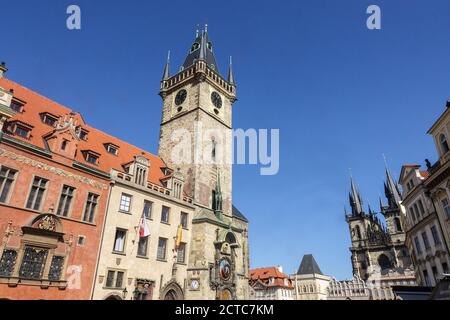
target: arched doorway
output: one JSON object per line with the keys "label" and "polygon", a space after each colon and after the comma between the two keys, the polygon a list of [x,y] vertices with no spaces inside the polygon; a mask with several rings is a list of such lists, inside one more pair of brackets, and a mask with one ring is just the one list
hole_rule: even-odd
{"label": "arched doorway", "polygon": [[117,300],[115,301],[119,300],[121,300],[123,299],[119,296],[115,294],[112,294],[108,296],[104,299],[107,300]]}
{"label": "arched doorway", "polygon": [[165,294],[164,299],[165,300],[177,300],[176,292],[174,290],[170,290]]}
{"label": "arched doorway", "polygon": [[218,298],[218,300],[222,300],[226,301],[229,300],[233,300],[233,296],[230,290],[226,289],[222,289],[224,290],[219,291]]}
{"label": "arched doorway", "polygon": [[183,291],[181,287],[177,282],[173,280],[166,284],[162,290],[160,295],[160,299],[163,300],[184,300],[184,295]]}

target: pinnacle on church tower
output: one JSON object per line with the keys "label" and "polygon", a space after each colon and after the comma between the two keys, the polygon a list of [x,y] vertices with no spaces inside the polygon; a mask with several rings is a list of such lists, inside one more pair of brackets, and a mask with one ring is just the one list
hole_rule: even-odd
{"label": "pinnacle on church tower", "polygon": [[233,71],[232,64],[232,58],[230,55],[230,61],[228,77],[228,82],[232,85],[234,85],[235,84]]}
{"label": "pinnacle on church tower", "polygon": [[354,182],[353,178],[351,178],[351,191],[349,195],[349,200],[352,210],[352,216],[356,216],[363,215],[364,213],[363,207],[363,203],[360,195]]}
{"label": "pinnacle on church tower", "polygon": [[388,168],[386,160],[385,161],[385,166],[386,180],[384,184],[385,195],[388,201],[388,206],[391,210],[392,209],[398,208],[402,200],[400,189],[398,185],[394,180]]}
{"label": "pinnacle on church tower", "polygon": [[170,51],[168,51],[167,59],[166,64],[165,66],[162,80],[166,80],[170,78]]}

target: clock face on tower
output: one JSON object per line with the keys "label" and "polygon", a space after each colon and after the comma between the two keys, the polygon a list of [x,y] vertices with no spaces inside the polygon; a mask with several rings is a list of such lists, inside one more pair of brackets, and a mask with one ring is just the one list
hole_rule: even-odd
{"label": "clock face on tower", "polygon": [[175,98],[175,104],[178,106],[182,104],[186,99],[187,95],[187,91],[185,89],[181,89],[177,94]]}
{"label": "clock face on tower", "polygon": [[215,91],[211,93],[211,100],[214,106],[219,109],[222,107],[222,100],[219,94]]}

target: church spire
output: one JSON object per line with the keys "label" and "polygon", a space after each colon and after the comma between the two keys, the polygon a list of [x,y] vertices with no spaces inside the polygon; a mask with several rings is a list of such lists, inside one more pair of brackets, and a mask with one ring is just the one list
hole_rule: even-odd
{"label": "church spire", "polygon": [[162,80],[166,80],[170,78],[170,49],[168,52],[166,64],[164,69],[163,78]]}
{"label": "church spire", "polygon": [[349,200],[352,210],[352,215],[354,216],[363,215],[364,213],[362,204],[363,204],[361,197],[354,182],[353,178],[351,178],[351,191],[349,195]]}
{"label": "church spire", "polygon": [[402,200],[402,198],[398,184],[395,182],[388,168],[386,160],[385,161],[386,181],[384,184],[385,194],[388,201],[388,204],[389,208],[398,208],[399,205]]}
{"label": "church spire", "polygon": [[229,67],[228,80],[229,84],[234,85],[235,85],[233,70],[232,65],[232,58],[230,55],[230,62]]}

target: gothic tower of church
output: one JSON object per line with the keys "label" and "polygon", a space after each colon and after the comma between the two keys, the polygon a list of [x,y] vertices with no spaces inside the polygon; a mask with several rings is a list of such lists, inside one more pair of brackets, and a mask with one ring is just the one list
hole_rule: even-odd
{"label": "gothic tower of church", "polygon": [[352,178],[351,187],[349,198],[351,212],[349,213],[345,209],[345,217],[348,224],[351,237],[351,256],[353,271],[354,275],[365,281],[378,281],[382,283],[396,283],[401,285],[405,283],[411,284],[415,283],[415,279],[410,255],[405,244],[405,231],[403,227],[401,218],[402,210],[401,202],[402,200],[398,185],[394,181],[389,171],[386,171],[385,193],[388,200],[388,205],[384,206],[380,198],[380,210],[385,219],[386,227],[378,216],[369,206],[366,214],[361,196]]}
{"label": "gothic tower of church", "polygon": [[221,75],[214,53],[215,49],[205,25],[205,30],[197,33],[183,64],[175,74],[171,75],[169,58],[165,67],[160,89],[163,105],[159,147],[159,154],[169,167],[174,169],[179,179],[179,196],[191,198],[196,209],[192,224],[187,283],[185,295],[186,299],[247,299],[249,293],[248,280],[249,259],[248,244],[248,221],[232,204],[232,142],[231,138],[233,105],[236,100],[236,87],[230,58],[228,74],[226,78]]}

